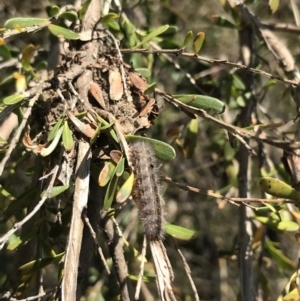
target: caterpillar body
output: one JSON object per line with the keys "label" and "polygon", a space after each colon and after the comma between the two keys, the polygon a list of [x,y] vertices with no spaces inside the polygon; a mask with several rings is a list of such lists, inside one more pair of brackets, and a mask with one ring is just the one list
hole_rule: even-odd
{"label": "caterpillar body", "polygon": [[164,232],[163,228],[164,226],[165,209],[164,202],[160,194],[159,171],[158,161],[152,148],[149,143],[139,141],[130,145],[130,163],[135,177],[134,181],[132,197],[137,205],[140,212],[140,219],[143,225],[145,237],[149,240],[158,240],[163,238]]}

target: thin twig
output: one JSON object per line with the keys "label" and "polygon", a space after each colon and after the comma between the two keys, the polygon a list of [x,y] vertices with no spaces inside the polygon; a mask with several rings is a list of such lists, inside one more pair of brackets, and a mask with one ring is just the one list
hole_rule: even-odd
{"label": "thin twig", "polygon": [[142,279],[144,272],[144,266],[146,253],[147,241],[145,234],[144,236],[143,244],[142,248],[141,259],[140,269],[139,273],[138,280],[135,293],[135,300],[138,300],[139,298],[142,281]]}
{"label": "thin twig", "polygon": [[11,301],[30,301],[38,299],[43,297],[52,295],[56,290],[56,288],[51,290],[50,291],[41,293],[35,296],[28,297],[24,299],[20,299],[12,298],[8,299]]}
{"label": "thin twig", "polygon": [[267,203],[282,203],[293,202],[291,201],[286,201],[283,199],[270,199],[250,198],[242,198],[228,197],[218,194],[211,190],[207,190],[201,189],[194,187],[178,183],[179,182],[174,182],[171,178],[163,176],[162,175],[161,180],[179,188],[183,190],[192,192],[212,197],[218,199],[226,201],[241,202],[246,202]]}
{"label": "thin twig", "polygon": [[106,262],[106,260],[102,251],[102,249],[98,243],[96,236],[96,234],[91,225],[87,216],[86,211],[84,211],[83,214],[83,218],[85,222],[86,225],[88,226],[90,233],[94,240],[95,246],[97,247],[101,261],[102,261],[105,268],[108,274],[110,274],[111,273],[109,268]]}
{"label": "thin twig", "polygon": [[42,206],[47,199],[49,198],[50,192],[54,184],[61,162],[62,154],[62,150],[57,163],[53,170],[52,176],[46,191],[44,195],[38,203],[31,212],[27,214],[25,218],[21,221],[17,223],[14,224],[13,228],[0,238],[0,250],[1,250],[11,235],[14,233],[35,215]]}
{"label": "thin twig", "polygon": [[40,93],[36,95],[29,101],[28,107],[25,113],[24,114],[22,121],[20,125],[14,134],[12,139],[9,145],[9,147],[5,154],[5,155],[0,164],[0,176],[2,175],[6,162],[8,161],[10,157],[12,152],[15,148],[19,140],[23,130],[25,127],[28,119],[31,113],[33,105],[37,100],[39,97]]}
{"label": "thin twig", "polygon": [[[120,67],[119,65],[121,73],[122,81],[123,86],[127,101],[130,102],[132,102],[132,99],[128,93],[129,89],[128,91],[126,80],[124,67],[122,63],[121,62]],[[119,47],[118,42],[113,35],[109,30],[106,30],[106,32],[110,37],[113,41],[115,45],[115,47],[117,51],[119,58],[120,61],[123,62],[123,59],[122,54]]]}
{"label": "thin twig", "polygon": [[182,49],[173,49],[175,50],[169,49],[156,50],[148,49],[121,49],[119,50],[123,53],[131,53],[154,54],[172,54],[176,56],[179,56],[193,58],[198,60],[201,61],[212,64],[218,64],[230,66],[238,69],[242,69],[252,73],[258,74],[267,77],[271,79],[277,80],[287,84],[296,86],[300,86],[300,82],[293,80],[285,79],[279,76],[271,74],[265,71],[250,67],[245,66],[247,65],[231,62],[227,60],[221,60],[208,58],[192,53],[190,53],[182,52]]}
{"label": "thin twig", "polygon": [[200,301],[199,295],[198,294],[197,289],[193,280],[191,276],[191,271],[189,266],[186,260],[181,251],[176,244],[176,249],[179,255],[180,256],[184,266],[186,273],[187,277],[188,276],[192,289],[194,293],[195,299],[196,301]]}

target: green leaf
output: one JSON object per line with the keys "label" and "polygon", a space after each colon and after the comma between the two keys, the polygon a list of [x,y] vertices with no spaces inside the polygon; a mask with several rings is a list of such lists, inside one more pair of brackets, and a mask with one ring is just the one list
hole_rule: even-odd
{"label": "green leaf", "polygon": [[196,236],[196,231],[184,228],[180,226],[169,224],[168,223],[165,227],[165,232],[171,236],[180,240],[182,240],[186,241],[190,240]]}
{"label": "green leaf", "polygon": [[279,0],[269,0],[269,8],[272,14],[274,14],[277,10],[279,6]]}
{"label": "green leaf", "polygon": [[251,218],[260,222],[270,228],[276,231],[296,231],[299,229],[299,225],[296,223],[292,221],[280,221],[280,220],[269,217],[259,216],[254,216]]}
{"label": "green leaf", "polygon": [[206,110],[210,109],[215,111],[220,114],[224,112],[225,110],[225,104],[221,101],[219,99],[208,96],[202,95],[187,95],[184,94],[180,95],[173,95],[174,98],[183,103],[192,107],[194,107],[198,109],[202,109]]}
{"label": "green leaf", "polygon": [[114,130],[114,129],[111,128],[112,124],[108,123],[108,122],[98,115],[97,114],[98,122],[99,120],[104,127],[106,127],[106,125],[109,129],[108,131],[110,135],[115,141],[115,142],[119,143],[119,140]]}
{"label": "green leaf", "polygon": [[237,27],[234,23],[231,22],[223,16],[214,16],[211,18],[211,22],[215,25],[222,27],[234,29]]}
{"label": "green leaf", "polygon": [[47,266],[52,263],[57,262],[64,256],[65,252],[59,254],[54,257],[45,258],[32,261],[25,264],[20,267],[19,268],[18,270],[20,271],[22,275],[28,275],[33,273]]}
{"label": "green leaf", "polygon": [[300,193],[299,193],[293,188],[289,185],[275,178],[269,177],[264,177],[260,179],[259,184],[262,190],[267,193],[278,198],[283,198],[300,201]]}
{"label": "green leaf", "polygon": [[189,123],[186,133],[184,137],[184,141],[182,149],[183,154],[185,158],[191,158],[193,155],[197,144],[198,128],[198,119],[196,118],[197,119],[192,119]]}
{"label": "green leaf", "polygon": [[24,193],[17,197],[17,199],[12,201],[11,202],[5,209],[2,213],[4,215],[8,218],[9,218],[15,214],[15,213],[19,212],[23,209],[30,205],[32,203],[35,196],[37,192],[37,187],[32,187],[24,192]]}
{"label": "green leaf", "polygon": [[[48,196],[48,200],[49,199],[53,198],[59,195],[65,191],[69,188],[69,185],[63,185],[61,186],[56,186],[52,187]],[[46,191],[45,189],[41,194],[41,198],[45,195]]]}
{"label": "green leaf", "polygon": [[76,12],[74,11],[68,11],[64,12],[58,16],[59,18],[64,19],[65,19],[71,22],[75,22],[77,20],[78,16]]}
{"label": "green leaf", "polygon": [[79,9],[78,14],[80,20],[82,20],[87,10],[89,5],[90,5],[91,0],[86,0],[83,4],[81,8]]}
{"label": "green leaf", "polygon": [[39,229],[38,227],[33,227],[33,229],[32,229],[27,232],[23,233],[19,236],[17,236],[8,244],[7,249],[12,251],[24,244],[28,242],[31,238],[35,236]]}
{"label": "green leaf", "polygon": [[[156,276],[151,276],[147,275],[149,276],[144,276],[142,277],[142,281],[146,283],[155,283],[156,281]],[[138,281],[139,280],[139,276],[128,274],[127,273],[127,278],[128,278],[134,281]]]}
{"label": "green leaf", "polygon": [[107,211],[111,208],[111,205],[114,199],[116,192],[117,185],[118,179],[118,177],[114,174],[107,188],[104,200],[104,204],[103,209]]}
{"label": "green leaf", "polygon": [[121,157],[116,167],[115,173],[117,177],[119,177],[123,174],[124,170],[125,158]]}
{"label": "green leaf", "polygon": [[187,47],[191,40],[193,36],[193,32],[191,31],[190,31],[186,34],[183,45],[181,48],[181,49],[185,49]]}
{"label": "green leaf", "polygon": [[57,123],[55,125],[51,130],[48,135],[47,141],[49,142],[53,140],[57,133],[59,129],[60,128],[63,121],[63,118],[59,119]]}
{"label": "green leaf", "polygon": [[164,32],[169,28],[169,25],[163,25],[153,30],[145,37],[144,38],[141,42],[134,46],[133,49],[137,48],[153,39],[154,38],[158,36]]}
{"label": "green leaf", "polygon": [[100,187],[105,187],[115,173],[116,166],[115,163],[111,162],[107,162],[109,163],[106,163],[102,170],[100,172],[98,180],[98,183]]}
{"label": "green leaf", "polygon": [[49,23],[48,28],[52,34],[59,37],[63,37],[66,39],[72,40],[76,40],[80,38],[80,36],[79,34],[72,31],[63,27],[52,24],[50,24]]}
{"label": "green leaf", "polygon": [[173,159],[176,157],[176,153],[173,147],[168,144],[164,142],[146,137],[130,135],[128,135],[124,138],[130,142],[143,141],[149,143],[153,149],[157,158],[164,161],[168,161]]}
{"label": "green leaf", "polygon": [[48,19],[42,18],[21,18],[17,17],[19,18],[14,18],[7,20],[5,24],[4,25],[5,28],[10,29],[15,29],[15,26],[19,26],[22,28],[31,27],[37,25],[46,25],[49,21]]}
{"label": "green leaf", "polygon": [[50,145],[46,148],[42,149],[41,153],[39,154],[44,157],[45,157],[51,154],[57,146],[61,137],[63,129],[63,127],[61,127],[57,132],[57,134],[52,141]]}
{"label": "green leaf", "polygon": [[149,95],[149,94],[153,93],[156,87],[156,82],[154,82],[149,85],[148,86],[146,90],[144,92],[145,95]]}
{"label": "green leaf", "polygon": [[125,182],[121,187],[117,194],[116,198],[116,202],[120,204],[124,203],[130,196],[132,191],[134,180],[134,175],[135,174],[131,173],[127,180]]}
{"label": "green leaf", "polygon": [[62,137],[63,144],[66,150],[69,151],[73,148],[74,142],[72,134],[72,132],[69,127],[67,121],[64,122]]}
{"label": "green leaf", "polygon": [[119,17],[120,16],[114,13],[108,13],[108,14],[102,17],[101,19],[101,23],[109,23],[114,21],[118,19]]}
{"label": "green leaf", "polygon": [[142,76],[146,78],[150,77],[151,75],[151,71],[149,69],[143,68],[136,68],[135,71],[136,72]]}
{"label": "green leaf", "polygon": [[196,36],[193,42],[193,47],[195,55],[196,54],[199,54],[197,53],[201,50],[205,37],[205,33],[203,32],[199,32]]}
{"label": "green leaf", "polygon": [[266,248],[271,256],[274,258],[282,269],[286,269],[294,271],[295,270],[295,266],[294,262],[284,255],[281,250],[277,249],[271,241],[266,241],[265,244]]}
{"label": "green leaf", "polygon": [[24,95],[20,94],[13,94],[15,95],[11,95],[2,99],[2,102],[6,105],[12,105],[18,103],[24,99],[25,97]]}
{"label": "green leaf", "polygon": [[61,9],[57,6],[52,6],[50,10],[50,15],[51,17],[56,16],[59,14],[60,10]]}
{"label": "green leaf", "polygon": [[11,52],[9,48],[6,44],[2,44],[1,46],[0,44],[0,54],[6,59],[11,59],[12,57],[12,56]]}

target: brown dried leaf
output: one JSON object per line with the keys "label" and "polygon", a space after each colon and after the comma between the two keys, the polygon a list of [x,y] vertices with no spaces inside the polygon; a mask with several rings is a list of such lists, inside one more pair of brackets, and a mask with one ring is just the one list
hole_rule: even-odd
{"label": "brown dried leaf", "polygon": [[113,150],[110,152],[110,156],[113,161],[117,164],[119,161],[122,155],[122,152],[118,150]]}
{"label": "brown dried leaf", "polygon": [[103,96],[102,91],[98,84],[94,82],[92,82],[90,86],[90,92],[95,99],[103,109],[106,109],[105,102]]}
{"label": "brown dried leaf", "polygon": [[24,135],[22,141],[23,145],[28,149],[35,153],[35,154],[39,154],[42,150],[47,144],[39,144],[37,145],[32,142],[29,132],[30,130],[28,127],[27,130]]}
{"label": "brown dried leaf", "polygon": [[95,134],[95,130],[88,124],[86,124],[82,122],[71,113],[69,112],[67,112],[67,114],[70,119],[77,129],[83,134],[87,137],[90,138],[94,137]]}
{"label": "brown dried leaf", "polygon": [[140,90],[140,91],[144,93],[144,92],[148,87],[148,86],[147,82],[140,77],[137,73],[131,72],[130,71],[129,76],[130,80],[134,87]]}
{"label": "brown dried leaf", "polygon": [[141,110],[139,116],[142,117],[146,115],[146,114],[151,112],[154,104],[155,104],[155,99],[153,98],[151,98]]}
{"label": "brown dried leaf", "polygon": [[110,84],[109,95],[111,99],[116,101],[120,100],[123,94],[123,85],[121,75],[118,69],[119,68],[114,68],[114,69],[109,71],[109,82]]}

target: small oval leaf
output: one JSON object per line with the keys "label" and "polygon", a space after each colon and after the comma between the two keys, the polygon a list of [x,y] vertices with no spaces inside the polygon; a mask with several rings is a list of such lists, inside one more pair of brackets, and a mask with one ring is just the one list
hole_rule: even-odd
{"label": "small oval leaf", "polygon": [[193,47],[195,55],[196,54],[201,50],[205,37],[205,33],[203,32],[199,32],[196,36],[193,42]]}
{"label": "small oval leaf", "polygon": [[59,14],[60,10],[61,9],[57,6],[52,6],[50,10],[50,15],[51,17],[56,16]]}
{"label": "small oval leaf", "polygon": [[267,193],[271,195],[279,198],[283,198],[295,200],[300,201],[300,193],[299,193],[293,188],[289,185],[275,178],[269,177],[264,177],[260,179],[259,184],[262,190]]}
{"label": "small oval leaf", "polygon": [[109,210],[114,199],[116,192],[117,185],[118,179],[119,178],[115,175],[114,175],[109,183],[108,187],[107,188],[104,200],[104,204],[103,209],[107,211]]}
{"label": "small oval leaf", "polygon": [[20,26],[22,28],[31,27],[37,25],[45,25],[48,23],[48,19],[42,18],[12,18],[12,19],[7,20],[4,26],[5,28],[10,29],[14,29],[16,25]]}
{"label": "small oval leaf", "polygon": [[53,140],[57,133],[59,129],[60,128],[63,121],[62,117],[61,119],[59,119],[57,123],[55,125],[51,130],[48,135],[47,141],[49,142]]}
{"label": "small oval leaf", "polygon": [[181,48],[181,49],[185,49],[187,47],[191,40],[193,36],[193,32],[191,31],[190,31],[186,34],[183,45]]}
{"label": "small oval leaf", "polygon": [[99,174],[98,183],[100,187],[105,187],[107,184],[111,179],[115,172],[116,166],[113,162],[108,162],[103,168]]}
{"label": "small oval leaf", "polygon": [[[57,196],[65,191],[69,188],[69,185],[64,185],[60,186],[56,186],[52,187],[48,196],[48,199],[53,198]],[[45,189],[41,194],[40,196],[41,198],[45,195],[46,191]]]}
{"label": "small oval leaf", "polygon": [[187,241],[190,240],[195,237],[196,233],[196,231],[184,228],[180,226],[169,224],[167,224],[164,229],[165,229],[165,232],[171,236],[178,239]]}
{"label": "small oval leaf", "polygon": [[127,135],[126,138],[129,142],[143,141],[149,143],[153,149],[157,158],[164,161],[168,161],[173,159],[176,157],[176,153],[173,147],[168,144],[164,142],[146,137],[130,135]]}
{"label": "small oval leaf", "polygon": [[64,122],[62,137],[63,144],[66,150],[69,151],[73,148],[74,142],[72,134],[72,132],[69,127],[67,121]]}
{"label": "small oval leaf", "polygon": [[25,97],[24,95],[20,94],[13,94],[15,95],[11,95],[7,97],[3,98],[3,100],[2,100],[5,105],[12,105],[18,103],[24,99]]}
{"label": "small oval leaf", "polygon": [[153,39],[154,38],[158,36],[164,32],[169,28],[169,25],[163,25],[153,30],[145,37],[144,37],[142,41],[133,47],[133,49],[137,48]]}
{"label": "small oval leaf", "polygon": [[77,20],[78,16],[76,12],[74,11],[67,11],[63,13],[58,16],[59,18],[64,19],[65,19],[71,22],[75,22]]}
{"label": "small oval leaf", "polygon": [[216,98],[204,95],[187,95],[183,94],[181,95],[173,95],[174,98],[183,103],[192,107],[194,107],[198,109],[202,109],[206,110],[210,109],[215,111],[220,114],[224,112],[225,108],[225,104],[223,102]]}
{"label": "small oval leaf", "polygon": [[57,134],[51,143],[47,148],[43,148],[40,154],[40,155],[44,157],[50,155],[54,150],[58,144],[62,134],[63,128],[62,126],[58,131]]}
{"label": "small oval leaf", "polygon": [[63,27],[52,24],[50,24],[49,23],[48,28],[52,34],[59,37],[63,37],[66,39],[72,40],[76,40],[80,38],[80,36],[79,34],[72,31]]}
{"label": "small oval leaf", "polygon": [[101,23],[109,23],[114,21],[118,19],[119,17],[120,16],[114,13],[109,13],[107,14],[101,18]]}
{"label": "small oval leaf", "polygon": [[130,196],[132,191],[134,180],[134,175],[135,174],[131,173],[127,180],[125,182],[121,187],[117,194],[116,198],[116,202],[120,204],[123,204]]}

